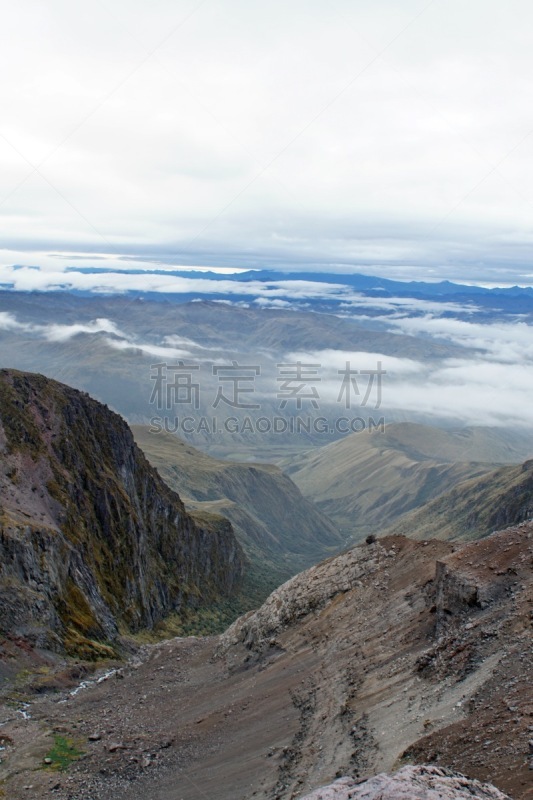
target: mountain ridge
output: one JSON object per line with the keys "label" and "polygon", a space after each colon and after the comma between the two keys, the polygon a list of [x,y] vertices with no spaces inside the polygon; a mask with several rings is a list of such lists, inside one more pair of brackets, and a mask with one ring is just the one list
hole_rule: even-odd
{"label": "mountain ridge", "polygon": [[470,540],[486,536],[498,529],[530,520],[533,516],[533,459],[516,466],[503,466],[480,477],[460,482],[454,488],[406,515],[388,528],[387,533],[407,535],[415,539],[427,539],[432,538],[462,540]]}
{"label": "mountain ridge", "polygon": [[[225,800],[283,800],[304,796],[344,775],[358,781],[411,764],[426,764],[430,770],[452,770],[493,785],[516,800],[527,800],[530,790],[529,753],[532,669],[530,658],[533,524],[522,524],[473,543],[419,542],[393,535],[356,547],[306,571],[275,591],[261,608],[239,619],[220,637],[175,639],[147,648],[121,671],[121,680],[108,679],[70,697],[67,705],[58,705],[56,697],[35,697],[29,722],[13,722],[2,731],[12,739],[0,771],[14,800],[22,800],[24,779],[31,775],[34,798],[46,798],[54,785],[58,800],[74,795],[81,800],[111,792],[116,800],[173,800],[197,800],[199,795]],[[57,724],[66,736],[75,737],[89,755],[70,766],[68,783],[33,767],[45,755]],[[25,768],[14,771],[21,758]]]}
{"label": "mountain ridge", "polygon": [[306,496],[335,521],[344,534],[358,538],[387,528],[398,518],[450,489],[466,479],[480,477],[492,471],[496,462],[520,461],[522,441],[509,438],[505,432],[501,433],[482,428],[466,428],[450,431],[414,423],[389,423],[383,432],[377,429],[354,434],[316,450],[279,461],[280,465]]}
{"label": "mountain ridge", "polygon": [[197,524],[187,513],[179,497],[164,483],[139,450],[125,421],[89,396],[43,376],[2,369],[0,373],[0,571],[2,630],[23,637],[36,645],[90,656],[111,654],[120,634],[152,628],[173,610],[183,612],[228,594],[242,579],[245,559],[227,520],[212,518],[210,524]]}

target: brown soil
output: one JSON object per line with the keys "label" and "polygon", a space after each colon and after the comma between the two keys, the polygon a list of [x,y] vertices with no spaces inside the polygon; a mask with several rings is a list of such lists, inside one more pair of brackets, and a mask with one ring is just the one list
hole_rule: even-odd
{"label": "brown soil", "polygon": [[[458,546],[443,542],[420,543],[394,536],[357,549],[312,569],[275,594],[258,617],[239,622],[223,637],[179,639],[148,647],[117,674],[72,696],[63,691],[32,698],[30,720],[18,718],[0,727],[6,743],[0,773],[6,797],[69,800],[202,800],[267,800],[297,798],[341,775],[372,775],[410,761],[436,763],[493,784],[516,800],[532,797],[529,742],[533,737],[533,670],[531,625],[533,525],[522,525],[476,543]],[[57,734],[71,739],[86,754],[63,773],[39,769]],[[298,597],[300,602],[283,613],[288,596]],[[0,722],[14,715],[6,706],[0,710]],[[342,571],[347,583],[340,591],[335,581]]]}

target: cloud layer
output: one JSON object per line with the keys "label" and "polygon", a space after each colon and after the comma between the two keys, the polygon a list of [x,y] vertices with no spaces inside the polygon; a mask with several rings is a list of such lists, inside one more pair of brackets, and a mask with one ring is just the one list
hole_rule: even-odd
{"label": "cloud layer", "polygon": [[38,324],[20,322],[15,315],[8,312],[0,312],[0,330],[11,331],[34,334],[51,342],[65,342],[77,335],[81,333],[92,334],[102,332],[111,333],[117,336],[125,336],[110,319],[98,319],[88,324],[73,324],[69,325],[53,324],[44,325]]}
{"label": "cloud layer", "polygon": [[381,353],[360,353],[326,350],[289,354],[292,359],[327,365],[328,374],[321,387],[323,396],[333,402],[338,394],[338,371],[345,369],[346,362],[350,362],[351,368],[359,370],[375,370],[378,362],[386,373],[382,379],[382,413],[403,411],[456,422],[460,424],[533,427],[533,328],[523,323],[501,323],[483,324],[442,317],[425,316],[418,318],[385,319],[393,331],[444,339],[465,349],[465,357],[426,362],[388,356]]}
{"label": "cloud layer", "polygon": [[[279,406],[275,393],[279,390],[279,364],[315,365],[311,370],[304,369],[304,381],[309,378],[309,385],[316,385],[321,407],[329,414],[345,414],[345,396],[340,393],[347,365],[354,373],[351,414],[355,415],[369,385],[369,371],[381,370],[381,403],[375,413],[394,418],[422,418],[429,422],[477,425],[489,425],[533,428],[533,328],[523,323],[494,323],[490,324],[427,315],[417,318],[383,317],[381,321],[394,331],[450,342],[458,346],[458,357],[423,360],[415,358],[400,358],[383,353],[331,348],[280,352],[270,348],[245,357],[245,362],[261,365],[261,376],[255,383],[257,391],[274,410]],[[189,338],[173,335],[161,335],[158,339],[156,327],[150,331],[150,340],[124,331],[111,319],[102,318],[83,323],[67,325],[23,322],[13,313],[0,312],[0,330],[11,336],[34,337],[45,341],[65,343],[78,335],[95,336],[113,351],[134,351],[143,359],[145,372],[154,361],[174,363],[181,358],[203,367],[202,375],[207,388],[213,389],[217,381],[212,375],[212,364],[224,365],[242,356],[229,350],[221,332],[218,349],[207,348]],[[364,412],[372,414],[378,398],[376,382],[369,395]]]}
{"label": "cloud layer", "polygon": [[179,2],[70,4],[63,0],[39,4],[21,0],[4,13],[0,64],[7,79],[0,90],[3,118],[0,141],[0,212],[5,232],[0,264],[40,264],[54,271],[82,256],[92,263],[210,264],[229,267],[285,267],[376,268],[392,277],[440,277],[530,283],[532,161],[530,157],[533,112],[528,101],[533,57],[529,34],[533,21],[533,8],[528,0],[421,3],[416,0],[338,0],[334,5],[300,0],[262,4],[226,0],[216,3]]}

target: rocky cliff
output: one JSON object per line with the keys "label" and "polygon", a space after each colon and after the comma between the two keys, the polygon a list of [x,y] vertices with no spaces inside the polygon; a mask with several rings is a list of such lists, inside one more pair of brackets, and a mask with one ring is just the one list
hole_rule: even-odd
{"label": "rocky cliff", "polygon": [[235,531],[248,557],[263,564],[270,563],[285,573],[283,580],[340,550],[344,544],[344,540],[332,522],[312,503],[304,498],[294,483],[275,466],[269,464],[232,462],[213,458],[168,433],[151,433],[148,427],[132,426],[137,443],[168,484],[177,491],[189,508],[216,511],[230,519]]}
{"label": "rocky cliff", "polygon": [[123,419],[85,394],[39,375],[2,370],[0,374],[0,626],[3,633],[24,637],[35,644],[84,655],[105,654],[120,634],[152,627],[168,613],[205,604],[231,592],[241,579],[245,559],[227,521],[196,523],[185,511],[179,496],[164,483],[135,444],[131,431]]}

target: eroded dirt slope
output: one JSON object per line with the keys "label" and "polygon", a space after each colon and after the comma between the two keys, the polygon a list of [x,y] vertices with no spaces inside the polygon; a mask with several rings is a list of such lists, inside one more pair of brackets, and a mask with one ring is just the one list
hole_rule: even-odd
{"label": "eroded dirt slope", "polygon": [[[206,797],[227,800],[299,798],[343,775],[366,777],[412,761],[451,767],[471,777],[490,782],[516,800],[532,797],[529,745],[533,723],[531,625],[533,524],[524,524],[469,545],[453,545],[444,541],[418,542],[393,536],[359,547],[300,574],[274,592],[259,611],[238,620],[222,637],[172,640],[146,649],[116,676],[72,696],[62,692],[33,700],[30,720],[16,719],[0,728],[6,743],[1,770],[6,796],[86,800],[108,796],[121,800],[199,800]],[[55,734],[71,740],[86,754],[64,773],[35,770],[49,751]],[[15,715],[3,708],[0,721]]]}

